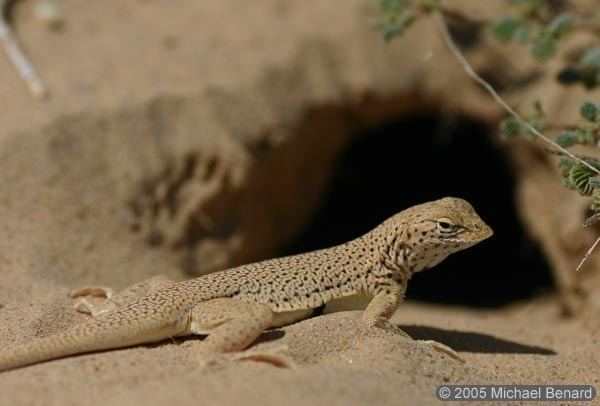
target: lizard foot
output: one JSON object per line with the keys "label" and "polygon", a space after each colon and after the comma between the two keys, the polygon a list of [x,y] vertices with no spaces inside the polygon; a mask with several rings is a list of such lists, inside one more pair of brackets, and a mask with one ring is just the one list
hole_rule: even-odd
{"label": "lizard foot", "polygon": [[403,330],[398,326],[390,321],[386,319],[382,320],[378,320],[378,322],[376,326],[383,330],[388,331],[393,334],[396,334],[405,338],[411,339],[412,341],[412,337],[407,334],[406,331]]}
{"label": "lizard foot", "polygon": [[[74,305],[75,310],[96,316],[126,305],[135,301],[153,292],[169,286],[174,283],[161,275],[157,275],[150,278],[130,286],[124,290],[119,292],[114,292],[111,288],[100,286],[93,286],[76,289],[70,292],[70,298],[80,298]],[[106,299],[101,304],[96,305],[85,297],[93,297]]]}
{"label": "lizard foot", "polygon": [[413,339],[407,333],[398,326],[394,324],[388,320],[382,318],[370,323],[366,323],[369,328],[376,327],[397,335],[404,337],[402,338]]}
{"label": "lizard foot", "polygon": [[92,315],[98,314],[101,310],[94,305],[83,296],[89,296],[110,299],[114,293],[112,289],[107,287],[93,286],[72,290],[68,295],[72,298],[79,298],[73,306],[76,311],[87,314]]}
{"label": "lizard foot", "polygon": [[233,353],[222,354],[218,353],[202,353],[194,359],[199,368],[204,368],[214,366],[219,366],[232,361],[236,362],[241,361],[250,361],[267,363],[279,368],[286,368],[293,369],[297,367],[289,354],[288,346],[282,345],[271,349],[259,350],[249,350]]}
{"label": "lizard foot", "polygon": [[113,296],[114,292],[111,288],[99,286],[88,286],[81,288],[72,290],[69,294],[70,298],[78,298],[84,296],[89,296],[98,297],[102,298],[109,299]]}
{"label": "lizard foot", "polygon": [[[462,363],[467,362],[451,348],[448,346],[439,342],[432,340],[414,340],[418,343],[429,347],[437,351],[445,354],[456,360],[460,361]],[[376,326],[390,332],[401,336],[406,339],[413,340],[409,335],[398,326],[392,323],[389,320],[385,319],[383,320],[377,320]]]}
{"label": "lizard foot", "polygon": [[454,350],[448,346],[439,342],[432,340],[416,340],[417,343],[427,346],[437,351],[445,354],[458,361],[462,363],[466,363],[466,361]]}
{"label": "lizard foot", "polygon": [[244,361],[248,360],[252,361],[268,363],[276,367],[294,369],[297,367],[289,353],[289,349],[287,345],[280,345],[270,349],[260,350],[248,350],[237,353],[229,354],[228,357],[235,361]]}

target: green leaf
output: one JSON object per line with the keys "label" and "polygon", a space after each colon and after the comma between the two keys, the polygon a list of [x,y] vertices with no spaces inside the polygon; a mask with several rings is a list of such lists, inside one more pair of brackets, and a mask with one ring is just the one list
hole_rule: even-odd
{"label": "green leaf", "polygon": [[581,104],[580,109],[580,114],[582,118],[586,120],[591,122],[595,122],[596,120],[600,119],[600,108],[596,104],[586,101]]}
{"label": "green leaf", "polygon": [[439,0],[421,0],[421,2],[420,6],[427,12],[431,12],[437,10],[439,6]]}
{"label": "green leaf", "polygon": [[521,24],[521,22],[516,18],[512,16],[504,16],[499,19],[492,27],[492,34],[497,41],[505,43],[509,41],[513,36]]}
{"label": "green leaf", "polygon": [[575,164],[571,169],[569,173],[569,179],[572,184],[576,186],[577,189],[581,195],[588,196],[592,194],[593,189],[589,182],[590,178],[595,176],[596,173],[587,167],[582,164]]}
{"label": "green leaf", "polygon": [[537,59],[541,61],[547,60],[555,54],[557,46],[557,40],[551,36],[547,35],[542,35],[535,40],[532,45],[532,55]]}
{"label": "green leaf", "polygon": [[573,18],[570,14],[566,13],[561,13],[553,19],[547,27],[549,33],[553,35],[558,38],[562,36],[573,24]]}
{"label": "green leaf", "polygon": [[500,132],[507,140],[511,140],[515,138],[519,135],[521,129],[521,125],[518,120],[510,116],[509,118],[502,120],[500,124]]}
{"label": "green leaf", "polygon": [[519,44],[524,44],[528,42],[530,38],[530,33],[526,26],[522,25],[520,25],[515,31],[513,36],[516,42],[521,43]]}
{"label": "green leaf", "polygon": [[571,169],[574,165],[575,163],[571,158],[564,156],[559,159],[559,163],[558,165],[562,175],[565,179],[568,175]]}
{"label": "green leaf", "polygon": [[390,15],[397,15],[405,8],[407,4],[407,0],[381,0],[379,3],[379,9],[382,13]]}
{"label": "green leaf", "polygon": [[593,144],[595,143],[595,139],[594,135],[589,129],[583,128],[579,128],[576,130],[576,134],[578,138],[578,142],[581,144]]}
{"label": "green leaf", "polygon": [[599,212],[600,210],[600,189],[595,189],[593,195],[592,203],[590,207],[592,211],[597,212]]}
{"label": "green leaf", "polygon": [[600,47],[596,47],[586,51],[584,55],[582,56],[581,63],[586,66],[588,67],[600,69]]}
{"label": "green leaf", "polygon": [[394,21],[395,22],[389,22],[381,27],[382,31],[382,36],[384,40],[384,41],[388,42],[392,40],[393,38],[402,34],[404,30],[404,28],[398,24]]}
{"label": "green leaf", "polygon": [[532,14],[537,10],[547,5],[547,0],[508,0],[514,4],[515,4],[524,8],[527,14]]}
{"label": "green leaf", "polygon": [[566,178],[562,178],[560,181],[560,185],[566,189],[570,189],[572,190],[576,189],[576,185],[572,184],[568,177]]}
{"label": "green leaf", "polygon": [[567,148],[574,145],[578,143],[578,138],[576,134],[572,131],[565,131],[556,135],[555,140],[556,143],[565,148]]}
{"label": "green leaf", "polygon": [[410,24],[415,20],[416,16],[414,13],[402,13],[399,17],[389,20],[380,20],[376,23],[381,30],[383,39],[387,42],[391,41],[395,37],[401,35]]}
{"label": "green leaf", "polygon": [[511,3],[518,5],[532,7],[539,7],[546,4],[546,0],[510,0]]}
{"label": "green leaf", "polygon": [[575,187],[571,182],[568,177],[565,177],[561,179],[561,186],[568,189],[575,189]]}
{"label": "green leaf", "polygon": [[594,178],[590,178],[589,181],[590,186],[591,186],[595,189],[599,189],[600,187],[600,179],[596,177],[592,177]]}
{"label": "green leaf", "polygon": [[415,13],[410,12],[406,12],[401,15],[398,19],[398,24],[402,26],[404,30],[405,29],[413,23],[417,17]]}
{"label": "green leaf", "polygon": [[598,159],[590,157],[584,157],[583,160],[588,164],[599,170],[600,170],[600,162]]}

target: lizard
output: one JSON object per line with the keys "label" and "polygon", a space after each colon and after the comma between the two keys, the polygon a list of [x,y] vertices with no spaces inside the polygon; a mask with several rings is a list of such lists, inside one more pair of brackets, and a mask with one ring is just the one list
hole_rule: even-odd
{"label": "lizard", "polygon": [[[459,198],[447,197],[410,207],[389,218],[367,233],[343,244],[320,250],[240,266],[176,283],[158,276],[115,295],[107,288],[82,288],[72,292],[71,297],[103,296],[107,298],[103,307],[96,307],[84,298],[77,303],[76,309],[91,314],[92,318],[60,332],[0,351],[0,371],[72,355],[156,342],[177,336],[194,335],[207,336],[198,345],[198,358],[234,354],[249,353],[247,359],[264,360],[285,366],[291,365],[285,358],[274,353],[246,350],[266,329],[285,326],[320,313],[328,313],[360,307],[364,308],[363,321],[367,328],[383,328],[413,339],[388,320],[404,298],[409,280],[413,274],[434,267],[451,254],[472,246],[491,236],[493,232],[467,201]],[[465,362],[451,349],[436,341],[422,340],[425,344]]]}

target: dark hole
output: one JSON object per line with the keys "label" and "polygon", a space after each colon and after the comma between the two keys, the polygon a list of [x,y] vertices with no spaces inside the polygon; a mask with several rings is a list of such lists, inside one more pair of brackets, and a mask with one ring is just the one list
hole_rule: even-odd
{"label": "dark hole", "polygon": [[461,49],[470,49],[478,45],[481,40],[481,34],[484,27],[480,22],[473,21],[458,15],[451,16],[448,16],[448,27],[453,39],[457,42]]}
{"label": "dark hole", "polygon": [[513,201],[514,182],[509,168],[499,148],[493,143],[485,126],[463,118],[441,119],[435,116],[416,116],[392,122],[357,136],[342,157],[330,189],[320,210],[303,235],[292,244],[287,253],[298,253],[330,246],[347,241],[366,232],[388,217],[409,206],[446,196],[462,197],[471,202],[479,214],[495,231],[494,236],[476,246],[452,255],[433,269],[417,273],[409,283],[408,297],[437,302],[483,306],[496,306],[532,296],[552,284],[549,269],[538,248],[527,235],[519,221]]}

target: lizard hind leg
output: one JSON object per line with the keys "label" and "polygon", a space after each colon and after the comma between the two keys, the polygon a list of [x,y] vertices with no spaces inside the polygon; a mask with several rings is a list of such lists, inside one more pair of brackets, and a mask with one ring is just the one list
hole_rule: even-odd
{"label": "lizard hind leg", "polygon": [[[72,298],[78,299],[74,305],[74,309],[80,312],[92,315],[94,317],[123,306],[143,297],[150,293],[168,286],[175,283],[162,275],[158,275],[142,281],[130,286],[121,292],[115,293],[111,288],[99,286],[88,286],[71,291],[69,295]],[[106,299],[102,304],[96,305],[89,301],[86,296],[98,297]]]}
{"label": "lizard hind leg", "polygon": [[230,359],[238,361],[243,360],[249,360],[269,363],[277,367],[294,368],[295,364],[287,353],[287,347],[281,346],[267,350],[244,350],[256,340],[264,330],[271,326],[273,319],[273,313],[267,305],[248,303],[235,299],[221,298],[199,303],[192,309],[191,314],[190,333],[208,336],[198,345],[196,361],[203,365],[210,363],[224,354]]}

